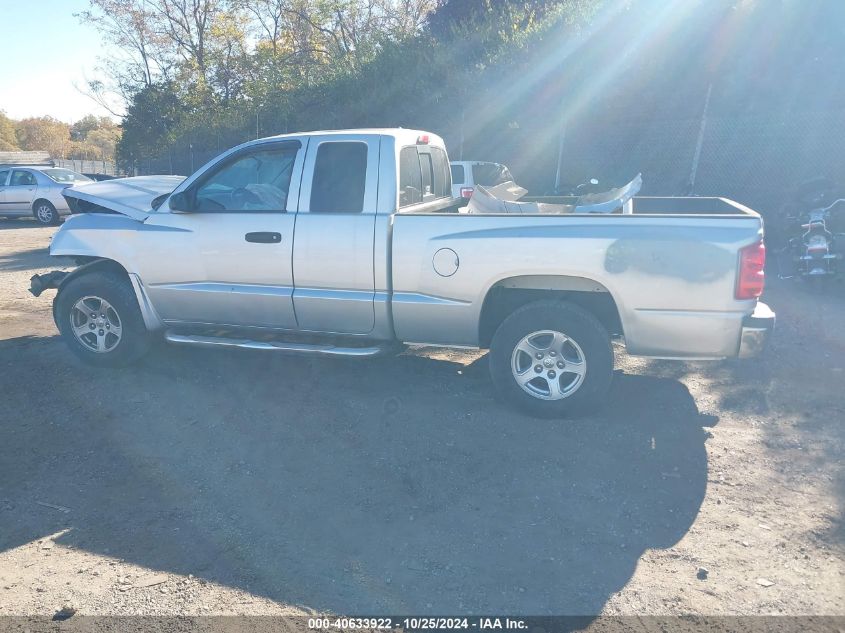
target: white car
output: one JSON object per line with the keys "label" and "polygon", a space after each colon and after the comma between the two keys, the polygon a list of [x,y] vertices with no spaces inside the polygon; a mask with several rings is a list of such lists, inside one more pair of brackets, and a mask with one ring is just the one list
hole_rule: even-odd
{"label": "white car", "polygon": [[460,197],[467,199],[471,197],[476,185],[489,187],[514,180],[507,166],[498,163],[477,161],[451,161],[452,196],[456,198]]}
{"label": "white car", "polygon": [[32,215],[41,225],[57,225],[61,215],[68,215],[70,210],[66,201],[61,194],[65,188],[93,182],[90,178],[68,169],[44,166],[0,166],[0,216],[15,217]]}

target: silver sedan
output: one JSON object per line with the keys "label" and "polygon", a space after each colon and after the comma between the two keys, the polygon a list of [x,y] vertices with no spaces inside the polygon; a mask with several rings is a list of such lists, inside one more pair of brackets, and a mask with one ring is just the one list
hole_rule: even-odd
{"label": "silver sedan", "polygon": [[0,166],[0,216],[15,217],[32,215],[39,223],[46,225],[58,224],[61,215],[66,215],[70,213],[67,203],[61,194],[65,188],[91,182],[90,178],[68,169],[43,166]]}

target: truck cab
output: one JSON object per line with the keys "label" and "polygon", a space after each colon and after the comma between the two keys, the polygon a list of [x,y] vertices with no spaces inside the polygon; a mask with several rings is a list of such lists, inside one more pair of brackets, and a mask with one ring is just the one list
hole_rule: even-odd
{"label": "truck cab", "polygon": [[[451,203],[447,152],[440,137],[417,131],[357,130],[353,132],[322,132],[274,137],[236,147],[204,167],[176,187],[153,212],[144,199],[121,211],[144,224],[144,231],[126,236],[140,248],[132,263],[160,325],[170,327],[211,324],[357,335],[378,334],[376,312],[384,312],[388,289],[387,250],[387,217],[401,207],[444,208]],[[93,204],[120,185],[110,180],[70,194]],[[126,260],[126,244],[122,244],[119,260]]]}

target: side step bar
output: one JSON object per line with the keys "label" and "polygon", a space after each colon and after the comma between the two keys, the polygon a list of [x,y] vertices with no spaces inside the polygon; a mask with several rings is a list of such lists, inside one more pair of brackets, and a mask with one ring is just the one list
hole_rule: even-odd
{"label": "side step bar", "polygon": [[370,357],[385,354],[394,350],[394,346],[356,347],[343,347],[330,344],[321,344],[278,341],[260,341],[238,338],[209,336],[205,335],[183,334],[167,331],[164,339],[171,343],[203,346],[208,347],[236,347],[240,348],[335,356]]}

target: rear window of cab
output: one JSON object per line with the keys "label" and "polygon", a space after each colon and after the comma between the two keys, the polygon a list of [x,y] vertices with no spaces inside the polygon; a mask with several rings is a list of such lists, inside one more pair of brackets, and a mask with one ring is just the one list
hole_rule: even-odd
{"label": "rear window of cab", "polygon": [[399,163],[399,208],[451,196],[451,174],[447,157],[445,152],[442,148],[423,145],[419,146],[405,146],[400,150]]}

